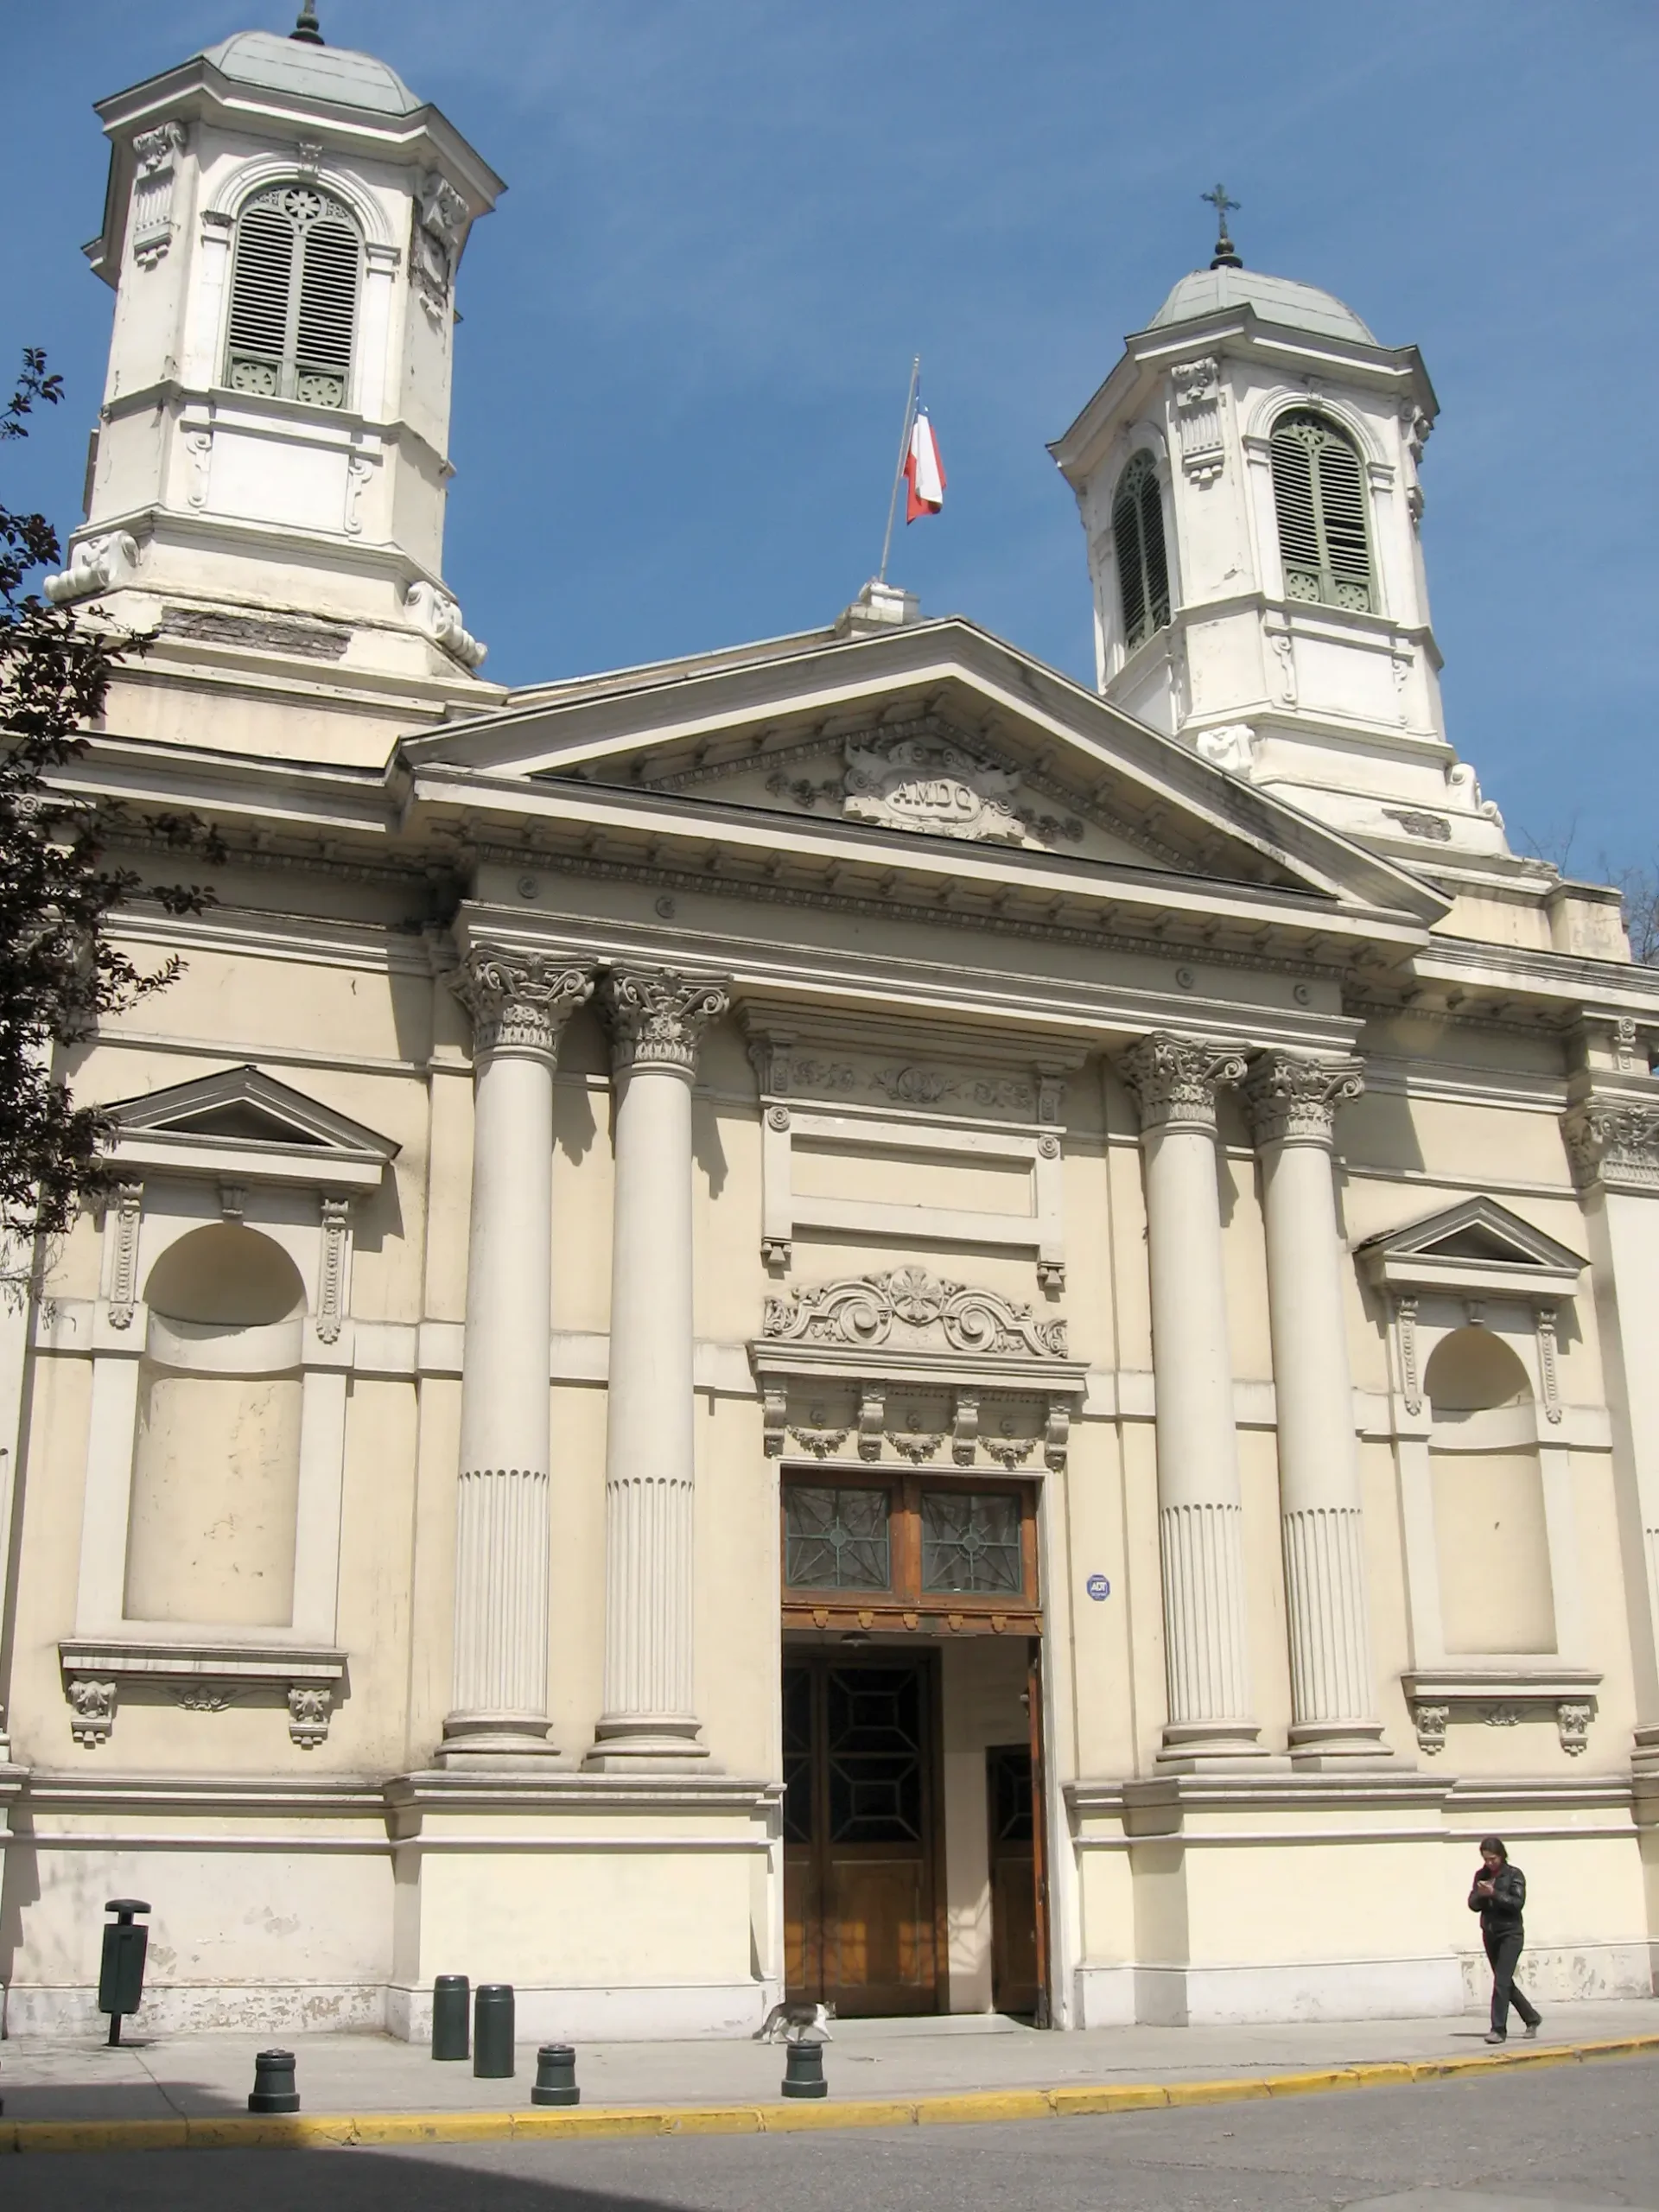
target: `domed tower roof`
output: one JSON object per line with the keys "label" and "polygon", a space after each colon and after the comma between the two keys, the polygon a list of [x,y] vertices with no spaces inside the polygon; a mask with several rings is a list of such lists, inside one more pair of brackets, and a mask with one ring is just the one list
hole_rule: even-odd
{"label": "domed tower roof", "polygon": [[202,51],[201,58],[232,81],[341,107],[392,116],[411,115],[426,105],[385,62],[366,53],[260,30],[240,32]]}
{"label": "domed tower roof", "polygon": [[1375,345],[1374,334],[1351,309],[1332,295],[1312,285],[1238,266],[1220,265],[1191,272],[1177,283],[1147,327],[1154,329],[1205,316],[1225,308],[1249,306],[1267,322]]}

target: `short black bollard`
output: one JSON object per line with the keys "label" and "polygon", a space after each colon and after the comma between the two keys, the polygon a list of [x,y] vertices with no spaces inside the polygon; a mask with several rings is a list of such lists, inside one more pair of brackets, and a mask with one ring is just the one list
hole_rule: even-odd
{"label": "short black bollard", "polygon": [[466,2061],[469,2056],[469,1979],[462,1975],[439,1975],[434,1982],[431,2039],[431,2057],[435,2061]]}
{"label": "short black bollard", "polygon": [[786,2045],[786,2069],[780,2093],[786,2098],[826,2098],[829,2088],[823,2075],[823,2044],[817,2042],[792,2041]]}
{"label": "short black bollard", "polygon": [[479,2078],[512,2078],[515,2070],[515,2003],[513,1988],[509,1985],[482,1985],[475,1992],[474,2004],[474,2073]]}
{"label": "short black bollard", "polygon": [[531,2092],[532,2103],[546,2106],[573,2106],[579,2103],[581,2093],[575,2078],[575,2053],[573,2046],[553,2043],[538,2048],[537,2078]]}
{"label": "short black bollard", "polygon": [[296,2060],[293,2052],[274,2048],[256,2054],[254,2088],[248,2099],[249,2112],[264,2114],[298,2113],[302,2103],[296,2088]]}
{"label": "short black bollard", "polygon": [[118,1915],[117,1922],[104,1928],[98,2005],[100,2011],[110,2015],[109,2045],[119,2045],[122,2016],[136,2013],[141,2005],[149,1929],[134,1923],[134,1914],[147,1914],[152,1910],[149,1903],[130,1898],[108,1900],[105,1910]]}

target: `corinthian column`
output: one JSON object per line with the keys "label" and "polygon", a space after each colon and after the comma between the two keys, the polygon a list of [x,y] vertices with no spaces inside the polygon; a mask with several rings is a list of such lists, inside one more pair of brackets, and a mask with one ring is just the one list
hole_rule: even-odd
{"label": "corinthian column", "polygon": [[707,1757],[692,1702],[692,1601],[694,1462],[691,1090],[702,1031],[730,1002],[720,981],[647,969],[612,969],[601,982],[601,1002],[611,1032],[617,1105],[607,1465],[607,1567],[604,1709],[587,1764],[601,1770],[667,1770]]}
{"label": "corinthian column", "polygon": [[1292,1764],[1315,1768],[1389,1757],[1375,1713],[1367,1620],[1363,1523],[1343,1282],[1344,1249],[1338,1232],[1332,1178],[1335,1110],[1363,1088],[1359,1062],[1319,1061],[1276,1050],[1256,1058],[1244,1090],[1262,1169],[1293,1699]]}
{"label": "corinthian column", "polygon": [[456,1529],[453,1709],[445,1720],[440,1761],[493,1763],[549,1753],[548,1647],[552,1080],[559,1036],[569,1013],[593,993],[592,973],[544,956],[473,948],[453,984],[474,1019],[475,1109]]}
{"label": "corinthian column", "polygon": [[1168,1713],[1162,1760],[1176,1765],[1262,1757],[1249,1711],[1240,1501],[1231,1368],[1225,1313],[1216,1155],[1217,1090],[1240,1082],[1246,1063],[1236,1049],[1160,1033],[1136,1042],[1118,1063],[1140,1110],[1147,1219]]}

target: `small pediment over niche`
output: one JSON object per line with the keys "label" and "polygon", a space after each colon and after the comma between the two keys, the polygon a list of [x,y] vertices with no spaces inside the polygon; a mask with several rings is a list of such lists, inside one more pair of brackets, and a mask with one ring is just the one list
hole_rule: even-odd
{"label": "small pediment over niche", "polygon": [[211,1174],[227,1180],[297,1183],[359,1192],[378,1187],[386,1166],[399,1150],[397,1144],[248,1064],[136,1098],[118,1102],[106,1109],[115,1128],[113,1158],[118,1172]]}
{"label": "small pediment over niche", "polygon": [[1357,1258],[1370,1281],[1396,1291],[1442,1289],[1456,1294],[1506,1294],[1539,1299],[1571,1297],[1586,1262],[1579,1255],[1493,1199],[1482,1195],[1369,1240],[1357,1248]]}
{"label": "small pediment over niche", "polygon": [[963,731],[935,712],[771,743],[740,759],[700,764],[650,778],[645,788],[695,794],[715,803],[927,836],[1142,867],[1179,865],[1179,856],[1145,829],[1132,830],[1051,770],[1036,766],[1008,745]]}

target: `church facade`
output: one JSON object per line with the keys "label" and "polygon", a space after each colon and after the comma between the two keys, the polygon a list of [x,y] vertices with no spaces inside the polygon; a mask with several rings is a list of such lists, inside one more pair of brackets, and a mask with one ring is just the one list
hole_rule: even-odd
{"label": "church facade", "polygon": [[1230,248],[1179,283],[1052,451],[1078,501],[1097,620],[1094,689],[880,584],[818,632],[615,673],[503,690],[441,572],[455,283],[468,232],[501,188],[485,160],[381,61],[323,44],[246,32],[101,104],[111,178],[93,268],[115,291],[111,363],[80,527],[52,598],[143,634],[74,779],[155,880],[147,817],[194,811],[228,849],[204,915],[125,910],[123,943],[182,976],[61,1059],[115,1124],[113,1193],[54,1254],[46,1296],[0,1325],[1,1979],[10,2031],[92,2028],[103,1899],[149,1901],[151,2024],[427,2031],[435,1974],[512,1981],[528,2035],[744,2034],[785,1993],[858,2014],[1014,2011],[1058,2026],[1459,2012],[1485,1971],[1464,1897],[1478,1836],[1501,1831],[1530,1875],[1529,1962],[1538,2000],[1652,1993],[1659,1874],[1659,975],[1630,963],[1616,895],[1520,855],[1445,730],[1419,528],[1435,397],[1423,365],[1323,291],[1241,268]]}

